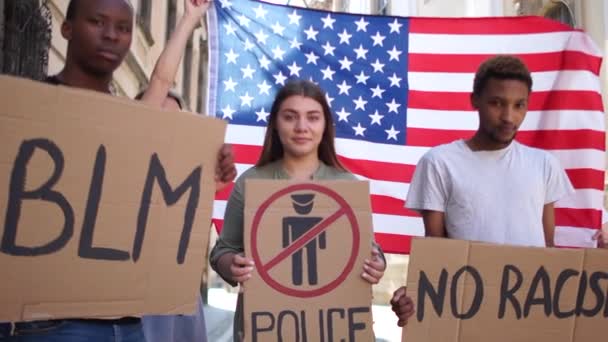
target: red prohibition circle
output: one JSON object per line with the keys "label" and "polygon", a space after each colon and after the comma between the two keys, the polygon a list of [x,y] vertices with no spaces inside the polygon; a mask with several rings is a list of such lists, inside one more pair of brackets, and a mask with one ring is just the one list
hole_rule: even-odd
{"label": "red prohibition circle", "polygon": [[[274,289],[289,296],[304,298],[316,297],[322,295],[331,291],[341,284],[352,270],[358,254],[360,237],[359,230],[359,226],[353,211],[344,198],[331,189],[315,184],[297,184],[287,187],[275,193],[262,203],[254,216],[251,233],[251,247],[252,255],[257,271],[262,279],[270,286]],[[259,224],[264,213],[272,203],[281,197],[292,192],[303,190],[312,190],[326,195],[336,201],[346,217],[350,223],[353,239],[353,243],[350,256],[344,269],[339,276],[324,286],[311,290],[301,290],[288,287],[280,283],[271,277],[267,268],[263,265],[257,248]]]}

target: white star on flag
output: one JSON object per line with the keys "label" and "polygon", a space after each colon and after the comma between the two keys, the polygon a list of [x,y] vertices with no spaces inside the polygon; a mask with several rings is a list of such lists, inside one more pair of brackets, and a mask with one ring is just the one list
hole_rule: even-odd
{"label": "white star on flag", "polygon": [[228,0],[219,0],[220,3],[222,8],[224,8],[228,9],[232,7],[232,3]]}
{"label": "white star on flag", "polygon": [[266,112],[265,108],[262,107],[260,110],[255,112],[255,113],[257,116],[256,122],[262,121],[267,122],[267,117],[268,117],[270,113],[268,112]]}
{"label": "white star on flag", "polygon": [[295,49],[300,50],[300,49],[303,44],[300,42],[298,40],[295,36],[292,41],[290,43],[290,48],[294,48]]}
{"label": "white star on flag", "polygon": [[330,44],[329,41],[324,45],[321,47],[325,50],[324,55],[328,55],[334,56],[334,53],[335,47]]}
{"label": "white star on flag", "polygon": [[265,17],[268,12],[266,9],[265,9],[260,5],[258,5],[258,7],[254,9],[255,14],[256,18],[256,19],[263,18],[261,19],[266,19]]}
{"label": "white star on flag", "polygon": [[362,127],[360,123],[358,123],[357,126],[353,126],[353,128],[355,131],[355,135],[365,136],[364,135],[364,131],[365,133],[366,128]]}
{"label": "white star on flag", "polygon": [[394,72],[392,76],[387,79],[389,79],[391,83],[390,82],[390,87],[396,86],[396,87],[400,88],[400,81],[403,79],[398,77],[397,76]]}
{"label": "white star on flag", "polygon": [[296,62],[295,61],[291,64],[293,65],[288,66],[288,68],[290,71],[290,76],[296,75],[294,76],[300,77],[300,73],[299,73],[302,68],[298,66]]}
{"label": "white star on flag", "polygon": [[258,43],[265,44],[266,44],[266,40],[267,40],[269,36],[261,29],[255,34],[255,38],[256,37]]}
{"label": "white star on flag", "polygon": [[313,26],[311,24],[310,27],[306,30],[303,32],[306,34],[307,38],[307,40],[312,40],[316,41],[317,40],[316,37],[319,32],[314,30]]}
{"label": "white star on flag", "polygon": [[357,49],[354,49],[354,51],[357,55],[356,59],[361,59],[359,58],[366,60],[366,55],[368,51],[367,49],[364,49],[361,43]]}
{"label": "white star on flag", "polygon": [[223,119],[233,119],[233,116],[232,116],[236,111],[231,108],[230,105],[228,105],[222,109],[223,117]]}
{"label": "white star on flag", "polygon": [[283,31],[286,29],[278,22],[276,22],[272,27],[273,32],[278,35],[283,36]]}
{"label": "white star on flag", "polygon": [[353,101],[355,104],[355,110],[359,109],[364,110],[365,110],[365,105],[366,105],[368,101],[363,100],[361,96],[359,96],[358,99],[353,100]]}
{"label": "white star on flag", "polygon": [[385,131],[387,134],[388,135],[387,140],[392,139],[397,140],[397,133],[398,135],[399,131],[395,130],[394,125],[391,125],[391,127],[389,130],[385,130]]}
{"label": "white star on flag", "polygon": [[338,84],[337,86],[339,89],[339,95],[346,94],[344,95],[349,95],[349,89],[353,87],[349,85],[345,82],[347,81],[343,81],[342,84]]}
{"label": "white star on flag", "polygon": [[374,114],[370,114],[369,117],[370,117],[372,121],[371,124],[377,124],[381,126],[381,121],[384,116],[379,114],[378,111],[379,110],[375,110]]}
{"label": "white star on flag", "polygon": [[237,18],[238,20],[240,25],[242,26],[249,27],[250,19],[244,16],[245,15],[241,15]]}
{"label": "white star on flag", "polygon": [[303,17],[299,15],[298,15],[296,10],[295,10],[290,14],[288,16],[289,20],[289,24],[299,25],[300,19]]}
{"label": "white star on flag", "polygon": [[254,98],[249,95],[247,91],[244,95],[238,97],[241,99],[241,107],[246,107],[244,106],[251,107],[251,104],[254,99]]}
{"label": "white star on flag", "polygon": [[322,69],[321,71],[323,74],[323,79],[328,79],[333,80],[333,74],[335,74],[335,70],[334,72],[328,65],[326,69]]}
{"label": "white star on flag", "polygon": [[396,46],[393,46],[392,50],[388,50],[387,52],[389,55],[390,56],[389,61],[393,60],[399,61],[399,57],[402,53],[403,52],[398,50],[397,51]]}
{"label": "white star on flag", "polygon": [[371,37],[374,42],[373,41],[373,46],[380,45],[378,46],[383,46],[383,40],[387,37],[380,35],[379,30],[378,32],[377,30],[376,35],[372,36]]}
{"label": "white star on flag", "polygon": [[267,83],[266,80],[263,80],[262,83],[257,85],[257,86],[259,89],[260,94],[263,94],[270,95],[269,90],[273,87]]}
{"label": "white star on flag", "polygon": [[267,70],[268,72],[271,61],[264,55],[263,54],[259,61],[260,65],[261,68]]}
{"label": "white star on flag", "polygon": [[310,53],[306,54],[305,55],[307,59],[307,64],[311,64],[317,65],[317,61],[319,58],[318,56],[314,54],[315,53],[311,51]]}
{"label": "white star on flag", "polygon": [[341,63],[341,68],[339,69],[343,70],[345,69],[350,71],[351,70],[350,66],[351,66],[353,62],[351,61],[345,56],[342,60],[339,60],[340,65]]}
{"label": "white star on flag", "polygon": [[379,59],[376,59],[376,61],[370,65],[373,67],[374,71],[375,74],[375,72],[379,72],[383,73],[383,67],[386,65],[379,62]]}
{"label": "white star on flag", "polygon": [[246,78],[253,79],[253,75],[255,71],[255,69],[251,68],[251,67],[248,63],[247,66],[245,68],[241,68],[242,74],[243,72],[243,76],[244,80]]}
{"label": "white star on flag", "polygon": [[276,60],[283,60],[283,55],[284,55],[286,51],[282,50],[280,46],[277,45],[273,50],[272,48],[273,58]]}
{"label": "white star on flag", "polygon": [[275,79],[275,84],[285,85],[285,81],[287,80],[287,77],[283,75],[283,74],[280,70],[278,73],[273,75],[273,76]]}
{"label": "white star on flag", "polygon": [[336,20],[332,18],[330,14],[328,14],[327,17],[321,19],[323,22],[323,28],[329,28],[333,30],[333,24]]}
{"label": "white star on flag", "polygon": [[338,35],[340,39],[340,44],[344,43],[347,45],[351,44],[350,43],[350,38],[353,36],[347,32],[345,28],[343,31],[343,32],[338,34]]}
{"label": "white star on flag", "polygon": [[369,80],[370,76],[368,76],[363,72],[365,71],[361,71],[359,75],[355,75],[355,76],[357,80],[356,84],[361,83],[366,84],[368,78]]}
{"label": "white star on flag", "polygon": [[394,22],[388,24],[390,28],[390,32],[388,33],[398,33],[400,32],[400,28],[404,25],[400,23],[399,23],[397,19],[395,18]]}
{"label": "white star on flag", "polygon": [[225,24],[224,26],[228,35],[235,35],[236,37],[236,32],[237,28],[231,25],[233,24],[229,22],[230,23]]}
{"label": "white star on flag", "polygon": [[248,39],[250,38],[246,38],[244,44],[244,50],[246,51],[250,51],[256,46]]}
{"label": "white star on flag", "polygon": [[386,91],[383,89],[379,87],[381,86],[377,85],[376,87],[371,89],[372,93],[373,91],[372,98],[376,97],[380,97],[378,98],[382,99],[382,93],[383,93]]}
{"label": "white star on flag", "polygon": [[346,112],[345,108],[343,106],[340,111],[335,113],[338,115],[339,119],[338,121],[343,121],[348,122],[348,116],[352,115],[351,114],[350,112]]}
{"label": "white star on flag", "polygon": [[232,80],[232,77],[231,77],[227,80],[223,81],[225,87],[225,91],[235,91],[235,88],[238,83]]}
{"label": "white star on flag", "polygon": [[237,59],[239,56],[239,54],[235,53],[232,48],[231,50],[227,53],[225,53],[225,55],[227,59],[227,63],[237,64]]}
{"label": "white star on flag", "polygon": [[356,31],[358,32],[359,31],[367,32],[366,29],[366,28],[369,24],[369,22],[365,21],[366,20],[362,17],[361,16],[360,20],[355,22],[355,23],[357,27]]}
{"label": "white star on flag", "polygon": [[389,113],[392,112],[398,113],[398,108],[402,105],[400,104],[395,102],[395,99],[391,99],[393,100],[389,103],[386,103],[389,109],[388,111]]}

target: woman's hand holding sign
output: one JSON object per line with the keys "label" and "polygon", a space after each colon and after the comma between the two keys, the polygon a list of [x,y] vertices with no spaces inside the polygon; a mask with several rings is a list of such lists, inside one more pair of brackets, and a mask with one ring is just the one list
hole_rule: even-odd
{"label": "woman's hand holding sign", "polygon": [[372,259],[366,259],[363,267],[364,271],[361,276],[367,281],[371,284],[377,284],[383,276],[386,268],[386,264],[384,259],[381,254],[378,246],[374,245],[372,249]]}
{"label": "woman's hand holding sign", "polygon": [[242,283],[251,278],[252,272],[254,267],[254,263],[253,259],[246,257],[241,254],[231,252],[227,252],[220,257],[218,261],[218,268],[217,270],[224,279],[232,283],[233,287],[238,283]]}

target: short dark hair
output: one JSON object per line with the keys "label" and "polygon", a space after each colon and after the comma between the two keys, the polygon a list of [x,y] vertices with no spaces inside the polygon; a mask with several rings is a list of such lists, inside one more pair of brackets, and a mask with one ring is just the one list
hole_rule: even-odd
{"label": "short dark hair", "polygon": [[[79,0],[70,0],[67,7],[66,11],[65,20],[70,20],[74,19],[75,16],[81,1]],[[127,1],[128,5],[132,7],[130,1]]]}
{"label": "short dark hair", "polygon": [[67,20],[71,20],[75,17],[76,13],[77,7],[80,1],[78,0],[70,0],[67,7],[65,19]]}
{"label": "short dark hair", "polygon": [[317,85],[312,82],[304,80],[291,80],[280,89],[276,96],[271,108],[263,146],[261,154],[255,166],[260,167],[283,158],[284,150],[277,131],[277,119],[280,108],[284,101],[290,97],[297,95],[313,99],[322,106],[325,123],[324,131],[321,142],[318,148],[318,158],[325,164],[336,168],[342,171],[347,171],[338,159],[336,153],[334,140],[335,136],[335,129],[331,110],[327,101],[324,91]]}
{"label": "short dark hair", "polygon": [[473,95],[479,96],[484,89],[489,79],[494,78],[502,80],[519,80],[523,82],[527,85],[529,92],[532,88],[532,79],[528,69],[521,59],[510,55],[498,55],[483,62],[479,67],[475,75],[473,89]]}

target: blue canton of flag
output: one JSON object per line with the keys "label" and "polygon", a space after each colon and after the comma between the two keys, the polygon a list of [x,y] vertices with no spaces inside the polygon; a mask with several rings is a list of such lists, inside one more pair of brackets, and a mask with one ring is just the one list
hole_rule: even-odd
{"label": "blue canton of flag", "polygon": [[408,19],[398,18],[365,16],[297,9],[260,3],[251,7],[252,1],[232,0],[215,1],[215,11],[210,11],[210,20],[217,20],[218,39],[209,43],[219,45],[209,49],[223,52],[223,56],[217,56],[218,65],[209,68],[218,68],[214,94],[210,96],[210,112],[235,124],[265,126],[275,94],[289,79],[306,79],[317,83],[326,93],[327,99],[333,111],[337,137],[362,140],[379,143],[404,145],[406,141],[407,78],[408,54],[408,43],[407,39]]}

